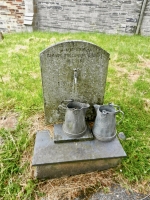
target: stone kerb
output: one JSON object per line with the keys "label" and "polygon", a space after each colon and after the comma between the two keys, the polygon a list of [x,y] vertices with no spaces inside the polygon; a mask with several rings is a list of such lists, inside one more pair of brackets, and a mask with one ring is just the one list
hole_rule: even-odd
{"label": "stone kerb", "polygon": [[[72,41],[67,41],[56,44],[49,47],[40,53],[40,61],[42,81],[44,102],[45,116],[47,123],[55,123],[63,121],[64,114],[63,110],[58,109],[58,105],[59,106],[63,100],[74,99],[80,101],[86,101],[92,105],[96,103],[103,104],[103,100],[104,96],[107,73],[109,58],[109,53],[108,53],[97,45],[85,41],[75,40],[70,40]],[[87,114],[87,119],[92,119],[93,115],[93,109],[91,108]],[[75,69],[77,73],[77,82],[75,83],[74,77],[74,73]]]}

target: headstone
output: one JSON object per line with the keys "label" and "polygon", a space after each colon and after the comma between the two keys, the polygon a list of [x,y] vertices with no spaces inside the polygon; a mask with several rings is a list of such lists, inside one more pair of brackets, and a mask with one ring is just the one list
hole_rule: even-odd
{"label": "headstone", "polygon": [[[64,99],[65,100],[74,99],[81,102],[87,102],[91,105],[96,104],[103,104],[103,100],[104,96],[107,73],[109,58],[109,53],[108,53],[97,45],[85,41],[75,40],[67,41],[56,44],[49,47],[40,53],[40,63],[43,88],[44,104],[46,123],[56,123],[64,121],[64,114],[63,110],[58,109],[58,107]],[[94,109],[91,107],[87,113],[86,119],[92,120],[93,116]]]}

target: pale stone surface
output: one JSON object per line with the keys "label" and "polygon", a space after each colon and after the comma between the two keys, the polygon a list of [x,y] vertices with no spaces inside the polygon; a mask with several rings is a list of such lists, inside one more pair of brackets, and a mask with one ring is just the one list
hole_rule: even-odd
{"label": "pale stone surface", "polygon": [[37,132],[34,150],[32,165],[36,167],[36,172],[35,176],[38,178],[51,178],[60,177],[66,175],[73,175],[77,174],[90,172],[98,170],[102,170],[114,167],[120,162],[120,158],[127,156],[123,149],[118,139],[116,138],[110,142],[102,142],[95,139],[90,141],[75,142],[65,143],[54,143],[50,137],[50,133],[48,130],[45,130]]}
{"label": "pale stone surface", "polygon": [[[40,53],[41,72],[42,78],[44,102],[46,123],[56,123],[59,121],[64,121],[64,111],[57,108],[63,100],[74,99],[81,102],[86,101],[92,105],[96,103],[101,105],[103,102],[108,67],[109,57],[109,53],[108,53],[100,47],[88,42],[84,41],[77,41],[75,40],[71,41],[65,41],[49,47]],[[86,118],[92,120],[94,116],[94,110],[92,106],[90,109],[88,109]],[[76,85],[74,78],[74,69],[77,69],[77,80]]]}

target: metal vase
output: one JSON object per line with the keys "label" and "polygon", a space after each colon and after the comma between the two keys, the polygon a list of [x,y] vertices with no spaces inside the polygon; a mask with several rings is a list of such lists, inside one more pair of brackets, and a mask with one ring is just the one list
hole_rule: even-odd
{"label": "metal vase", "polygon": [[[103,141],[109,141],[113,140],[116,136],[116,125],[120,123],[123,120],[124,114],[120,109],[120,107],[116,105],[111,104],[105,105],[99,105],[95,104],[94,107],[96,111],[96,117],[93,128],[92,130],[94,135],[98,140]],[[122,114],[122,118],[117,124],[116,121],[116,114],[117,114],[120,113]],[[118,109],[117,111],[115,108],[116,106]]]}
{"label": "metal vase", "polygon": [[85,116],[86,112],[90,105],[86,103],[82,103],[74,101],[67,103],[66,107],[62,107],[65,109],[66,109],[65,118],[65,120],[63,124],[63,131],[68,137],[73,138],[77,138],[81,137],[85,134],[87,129],[87,125],[85,120]]}

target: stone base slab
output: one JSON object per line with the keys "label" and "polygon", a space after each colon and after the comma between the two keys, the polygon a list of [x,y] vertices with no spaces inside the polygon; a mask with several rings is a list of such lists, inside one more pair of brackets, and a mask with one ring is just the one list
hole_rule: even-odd
{"label": "stone base slab", "polygon": [[126,157],[126,154],[123,149],[117,137],[110,142],[102,142],[95,139],[90,141],[84,141],[61,143],[54,143],[53,139],[50,137],[50,133],[47,129],[42,131],[38,131],[36,136],[33,159],[31,164],[36,167],[35,176],[40,179],[49,178],[57,178],[59,177],[79,174],[108,169],[117,166],[120,161],[122,157]]}

